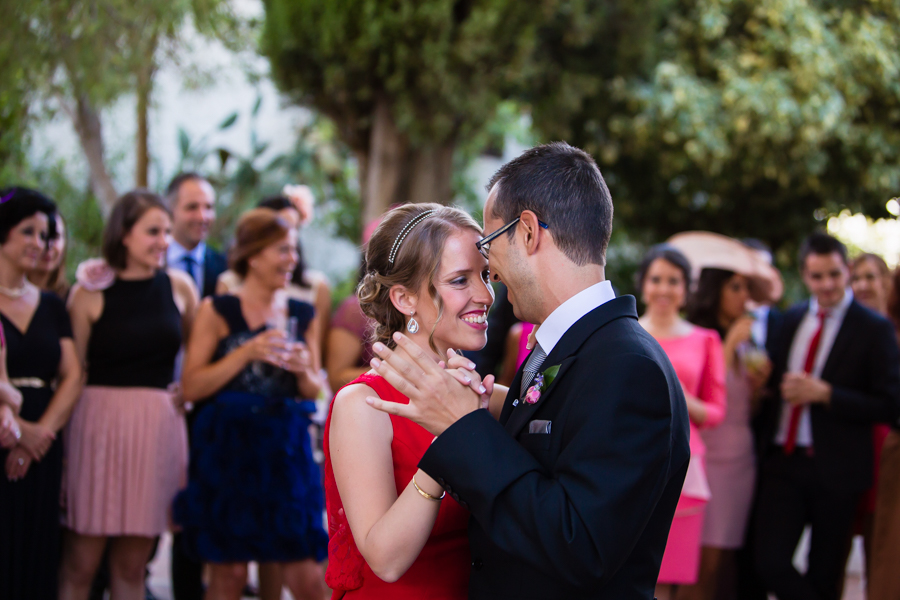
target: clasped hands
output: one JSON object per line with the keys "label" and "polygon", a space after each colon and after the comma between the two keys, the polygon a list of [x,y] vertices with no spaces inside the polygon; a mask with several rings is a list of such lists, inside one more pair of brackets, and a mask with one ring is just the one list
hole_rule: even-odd
{"label": "clasped hands", "polygon": [[301,375],[312,368],[312,356],[306,344],[298,341],[292,342],[288,340],[284,333],[278,330],[272,329],[263,332],[253,337],[244,344],[248,357],[248,362],[262,361],[286,370],[297,375]]}
{"label": "clasped hands", "polygon": [[780,386],[782,398],[792,405],[799,406],[816,403],[830,403],[832,389],[831,385],[823,380],[802,372],[789,372],[784,375]]}
{"label": "clasped hands", "polygon": [[24,477],[33,461],[38,462],[46,455],[56,437],[55,433],[49,428],[41,424],[18,419],[8,405],[0,405],[0,446],[11,449],[5,462],[5,471],[9,481],[15,481]]}
{"label": "clasped hands", "polygon": [[407,418],[420,425],[435,436],[439,435],[459,419],[473,411],[488,407],[494,383],[494,375],[488,375],[482,380],[474,370],[475,366],[471,361],[448,350],[447,360],[438,362],[407,337],[399,332],[392,336],[397,345],[393,351],[381,343],[373,344],[373,350],[377,357],[371,360],[370,366],[400,393],[409,398],[409,404],[392,403],[373,396],[365,398],[368,404],[381,411]]}

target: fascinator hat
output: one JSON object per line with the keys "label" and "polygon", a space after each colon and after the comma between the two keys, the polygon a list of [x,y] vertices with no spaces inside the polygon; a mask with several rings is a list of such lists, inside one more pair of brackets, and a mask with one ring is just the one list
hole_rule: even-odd
{"label": "fascinator hat", "polygon": [[716,233],[701,231],[691,231],[677,234],[668,239],[666,243],[681,251],[688,259],[692,267],[692,280],[697,281],[702,270],[708,268],[728,270],[742,275],[748,278],[750,285],[750,296],[756,303],[771,304],[777,302],[782,296],[784,289],[783,281],[780,272],[765,259],[760,251],[750,247],[735,239]]}

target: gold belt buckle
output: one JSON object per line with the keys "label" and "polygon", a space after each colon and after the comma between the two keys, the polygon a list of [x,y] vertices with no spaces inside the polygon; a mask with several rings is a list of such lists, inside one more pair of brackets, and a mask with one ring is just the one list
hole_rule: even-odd
{"label": "gold belt buckle", "polygon": [[17,388],[35,388],[37,389],[46,387],[46,382],[40,378],[34,377],[24,377],[20,378],[10,378],[10,384]]}

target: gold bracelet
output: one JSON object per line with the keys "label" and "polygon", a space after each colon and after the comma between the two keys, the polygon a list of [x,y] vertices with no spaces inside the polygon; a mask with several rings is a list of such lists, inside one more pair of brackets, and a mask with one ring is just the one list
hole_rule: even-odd
{"label": "gold bracelet", "polygon": [[414,476],[413,481],[415,489],[417,490],[420,495],[427,499],[440,502],[444,497],[446,495],[446,491],[443,492],[440,497],[432,495],[426,492],[419,487]]}

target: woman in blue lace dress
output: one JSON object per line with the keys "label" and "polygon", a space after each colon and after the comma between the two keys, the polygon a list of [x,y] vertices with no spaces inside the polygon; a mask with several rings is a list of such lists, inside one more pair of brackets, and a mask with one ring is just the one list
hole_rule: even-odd
{"label": "woman in blue lace dress", "polygon": [[[230,266],[245,282],[235,294],[218,296],[203,301],[185,359],[182,381],[185,400],[199,404],[193,426],[189,486],[175,500],[174,517],[183,528],[188,550],[212,566],[207,599],[239,598],[246,581],[248,562],[287,564],[303,563],[310,572],[309,581],[323,581],[320,564],[327,552],[327,536],[323,527],[323,495],[320,470],[313,460],[308,431],[314,401],[321,387],[318,357],[303,341],[313,337],[309,327],[315,311],[310,304],[287,298],[282,289],[290,282],[297,261],[295,231],[271,209],[256,209],[243,216],[237,225]],[[262,596],[280,597],[280,582],[263,590]],[[321,582],[321,590],[292,590],[297,597],[326,593]]]}

